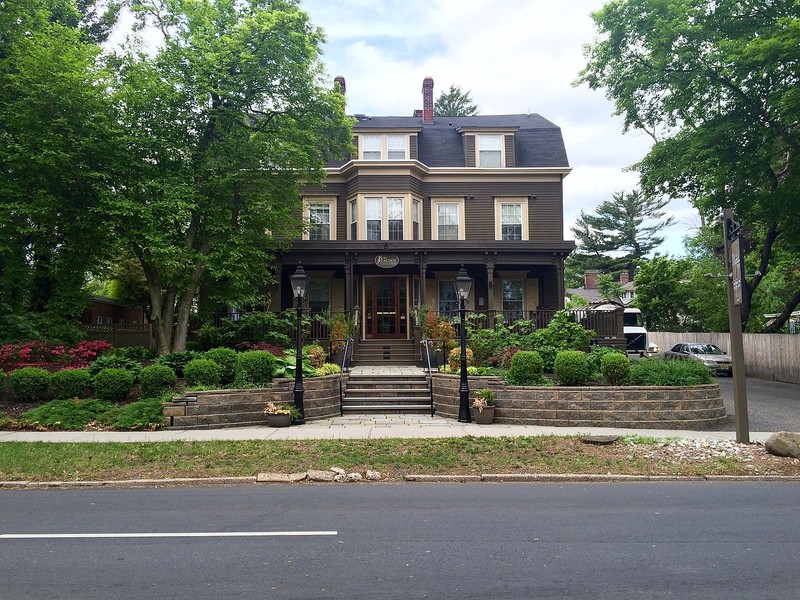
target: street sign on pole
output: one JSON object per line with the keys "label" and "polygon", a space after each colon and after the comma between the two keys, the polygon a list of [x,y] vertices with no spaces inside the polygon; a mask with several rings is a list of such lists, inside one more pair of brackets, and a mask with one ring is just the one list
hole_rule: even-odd
{"label": "street sign on pole", "polygon": [[736,441],[740,443],[749,443],[749,419],[748,414],[741,314],[742,294],[744,282],[743,259],[739,234],[740,225],[733,221],[732,209],[723,209],[723,228],[725,244],[725,258],[730,338],[730,349],[732,361],[734,385],[734,412],[736,431]]}

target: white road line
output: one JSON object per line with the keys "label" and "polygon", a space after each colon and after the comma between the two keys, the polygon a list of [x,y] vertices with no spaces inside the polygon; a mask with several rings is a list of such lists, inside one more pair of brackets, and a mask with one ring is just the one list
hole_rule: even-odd
{"label": "white road line", "polygon": [[251,532],[245,531],[243,532],[144,532],[120,533],[67,533],[35,534],[0,534],[0,539],[81,539],[110,538],[177,538],[186,537],[190,538],[203,537],[289,537],[312,536],[338,536],[338,531],[301,531]]}

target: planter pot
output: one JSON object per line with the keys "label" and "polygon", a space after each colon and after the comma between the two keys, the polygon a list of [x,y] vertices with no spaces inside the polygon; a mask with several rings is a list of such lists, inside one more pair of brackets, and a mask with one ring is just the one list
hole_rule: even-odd
{"label": "planter pot", "polygon": [[292,422],[292,418],[291,414],[266,414],[268,426],[273,427],[286,427],[290,426]]}
{"label": "planter pot", "polygon": [[488,406],[483,409],[483,412],[476,409],[472,409],[472,413],[474,421],[478,424],[491,424],[494,418],[495,406]]}

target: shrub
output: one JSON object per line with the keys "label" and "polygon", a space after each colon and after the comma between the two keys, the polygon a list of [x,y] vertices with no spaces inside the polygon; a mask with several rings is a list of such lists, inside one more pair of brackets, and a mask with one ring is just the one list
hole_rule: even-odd
{"label": "shrub", "polygon": [[521,350],[516,352],[511,360],[511,364],[505,378],[508,383],[512,385],[542,385],[546,380],[542,374],[543,368],[543,362],[541,357],[537,351],[531,351]]}
{"label": "shrub", "polygon": [[237,352],[229,348],[219,347],[207,351],[204,355],[204,358],[209,359],[215,362],[221,367],[220,378],[220,383],[225,386],[230,385],[234,380],[236,372],[237,358]]}
{"label": "shrub", "polygon": [[127,397],[133,387],[134,381],[133,375],[129,370],[122,368],[107,368],[102,370],[94,377],[93,382],[96,398],[113,402],[118,402]]}
{"label": "shrub", "polygon": [[163,397],[153,397],[130,403],[110,410],[101,416],[100,420],[111,428],[121,430],[154,430],[165,423],[163,412]]}
{"label": "shrub", "polygon": [[325,362],[325,352],[321,345],[315,344],[310,344],[303,347],[302,350],[303,357],[308,359],[311,364],[314,368],[321,368]]}
{"label": "shrub", "polygon": [[543,363],[543,371],[550,373],[554,372],[554,365],[556,357],[560,349],[557,347],[549,345],[544,345],[540,346],[537,346],[536,350],[542,359]]}
{"label": "shrub", "polygon": [[[448,355],[448,368],[452,371],[460,371],[460,367],[461,355],[460,348],[456,347],[451,350]],[[468,368],[473,364],[474,356],[473,351],[468,346],[466,349],[466,360]]]}
{"label": "shrub", "polygon": [[102,369],[125,369],[131,373],[135,381],[138,377],[142,367],[141,364],[137,361],[122,355],[114,353],[108,353],[98,357],[89,365],[88,370],[92,377],[96,376]]}
{"label": "shrub", "polygon": [[184,367],[192,360],[202,358],[202,353],[190,350],[186,350],[179,352],[175,352],[158,357],[154,362],[172,368],[178,377],[184,377]]}
{"label": "shrub", "polygon": [[142,346],[132,346],[128,347],[124,347],[113,350],[113,353],[140,362],[153,360],[156,356],[156,351],[152,349]]}
{"label": "shrub", "polygon": [[53,393],[53,397],[57,399],[72,398],[82,398],[86,396],[86,393],[91,383],[91,375],[87,369],[64,369],[51,374],[50,386]]}
{"label": "shrub", "polygon": [[587,353],[579,350],[567,350],[558,352],[554,364],[554,373],[561,384],[566,385],[581,385],[588,381],[590,375],[590,371]]}
{"label": "shrub", "polygon": [[497,367],[501,368],[506,369],[510,368],[511,362],[515,354],[524,349],[517,346],[505,348],[498,353]]}
{"label": "shrub", "polygon": [[601,365],[602,358],[607,355],[612,354],[621,355],[627,359],[627,355],[619,349],[613,347],[593,345],[588,353],[588,357],[590,369],[590,379],[601,379],[603,376]]}
{"label": "shrub", "polygon": [[9,376],[10,384],[13,392],[16,398],[19,402],[37,402],[47,399],[51,375],[50,373],[43,369],[38,367],[23,367],[12,372]]}
{"label": "shrub", "polygon": [[174,371],[169,367],[165,365],[154,364],[143,368],[140,375],[140,390],[142,398],[151,398],[158,397],[173,390],[177,382],[177,377]]}
{"label": "shrub", "polygon": [[655,386],[681,386],[705,384],[711,383],[713,379],[711,371],[701,363],[694,361],[672,360],[666,360],[659,358],[637,360],[631,367],[631,381],[632,385]]}
{"label": "shrub", "polygon": [[620,352],[604,353],[601,359],[601,369],[602,375],[606,382],[612,385],[625,385],[630,381],[631,373],[631,366],[630,361],[626,355]]}
{"label": "shrub", "polygon": [[188,387],[194,387],[198,386],[207,387],[218,387],[220,382],[221,374],[221,368],[219,364],[212,360],[203,358],[190,361],[184,368],[184,372],[185,382]]}
{"label": "shrub", "polygon": [[270,383],[275,372],[276,358],[273,354],[265,351],[249,351],[238,354],[237,377],[237,385],[259,387],[264,387]]}
{"label": "shrub", "polygon": [[54,430],[83,430],[91,422],[97,421],[111,408],[109,404],[95,399],[58,399],[23,413],[19,419],[21,423],[43,427]]}
{"label": "shrub", "polygon": [[223,345],[224,340],[222,332],[217,328],[210,324],[205,324],[197,331],[196,338],[200,350],[206,351]]}
{"label": "shrub", "polygon": [[323,366],[316,369],[316,376],[323,376],[340,373],[341,369],[339,365],[331,363],[324,363]]}

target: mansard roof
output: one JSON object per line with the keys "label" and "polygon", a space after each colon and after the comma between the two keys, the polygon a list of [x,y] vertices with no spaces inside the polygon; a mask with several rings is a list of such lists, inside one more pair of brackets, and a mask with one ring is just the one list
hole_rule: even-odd
{"label": "mansard roof", "polygon": [[456,117],[436,116],[433,123],[424,123],[420,117],[375,117],[356,115],[357,121],[354,127],[355,134],[375,132],[389,133],[393,130],[418,131],[418,160],[429,167],[466,167],[463,137],[465,129],[471,133],[506,131],[514,133],[516,167],[529,168],[549,168],[570,167],[560,128],[536,113],[509,115],[485,115]]}

